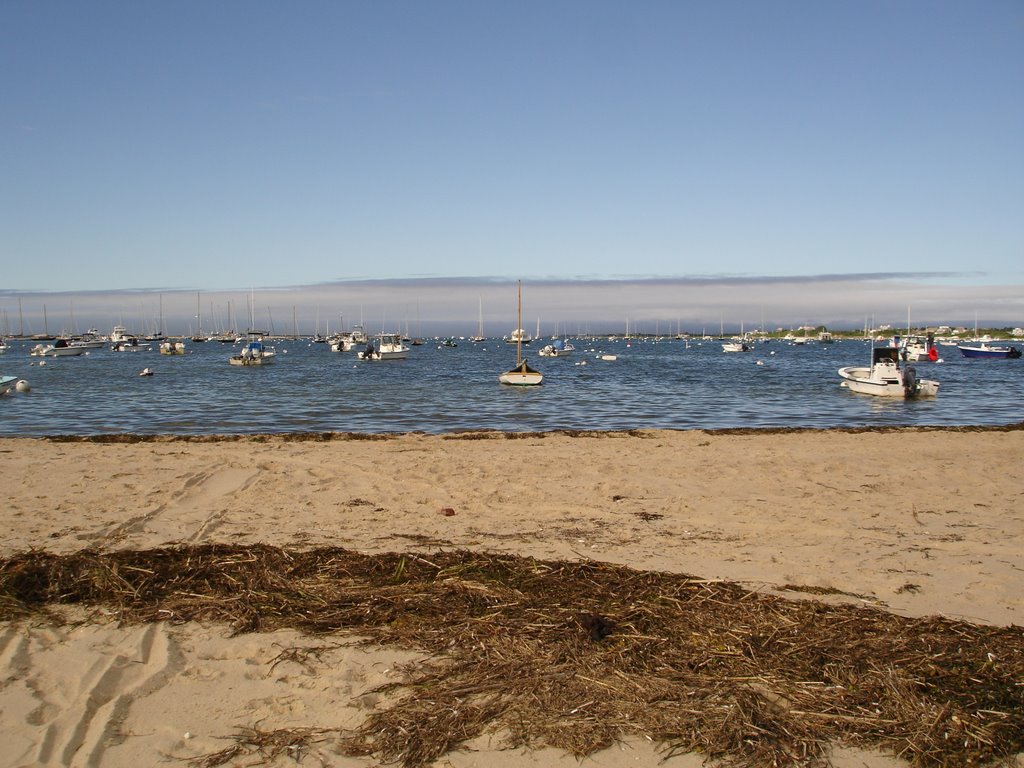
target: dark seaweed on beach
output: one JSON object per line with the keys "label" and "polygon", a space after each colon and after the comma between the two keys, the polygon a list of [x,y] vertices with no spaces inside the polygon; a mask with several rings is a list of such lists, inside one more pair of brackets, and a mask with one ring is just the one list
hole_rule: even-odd
{"label": "dark seaweed on beach", "polygon": [[[314,635],[355,634],[365,642],[421,652],[426,660],[404,667],[404,680],[386,689],[393,696],[355,732],[336,731],[331,738],[341,751],[413,767],[425,765],[482,734],[495,734],[509,746],[552,746],[583,757],[633,734],[662,744],[666,756],[694,752],[727,766],[827,765],[831,744],[883,749],[920,766],[961,766],[996,763],[1024,750],[1024,631],[1018,627],[981,626],[937,617],[904,618],[872,608],[789,599],[745,590],[734,584],[592,562],[550,562],[514,556],[464,552],[368,555],[336,548],[292,551],[265,546],[210,545],[101,553],[90,550],[64,556],[35,551],[0,560],[0,620],[34,617],[61,620],[55,604],[78,604],[111,610],[122,623],[209,621],[228,623],[236,634],[292,628]],[[244,732],[230,749],[192,761],[198,766],[216,766],[243,755],[295,752],[329,737],[320,729]]]}

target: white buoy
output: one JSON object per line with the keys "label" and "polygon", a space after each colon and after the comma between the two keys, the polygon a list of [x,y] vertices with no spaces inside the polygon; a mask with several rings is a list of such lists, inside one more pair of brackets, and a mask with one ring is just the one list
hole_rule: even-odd
{"label": "white buoy", "polygon": [[32,389],[29,384],[26,380],[17,380],[15,387],[18,392],[28,392]]}

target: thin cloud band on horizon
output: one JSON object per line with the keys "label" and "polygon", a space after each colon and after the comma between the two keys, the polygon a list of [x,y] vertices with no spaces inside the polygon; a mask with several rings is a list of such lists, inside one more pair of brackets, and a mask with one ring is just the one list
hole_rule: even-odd
{"label": "thin cloud band on horizon", "polygon": [[[843,328],[862,328],[867,318],[901,327],[910,319],[917,324],[971,324],[976,314],[991,327],[1020,326],[1024,317],[1024,285],[955,285],[951,278],[977,277],[981,273],[891,272],[877,273],[771,276],[704,275],[700,276],[618,279],[525,279],[524,316],[547,327],[621,329],[626,323],[650,325],[652,330],[672,326],[699,330],[703,327],[793,327],[806,324]],[[479,303],[483,307],[488,331],[506,333],[515,317],[514,280],[495,277],[464,278],[454,277],[330,281],[303,286],[248,287],[213,291],[191,288],[116,289],[109,291],[54,292],[0,291],[0,334],[25,326],[37,332],[45,328],[103,327],[124,319],[129,325],[152,326],[160,316],[168,332],[183,333],[195,323],[199,314],[213,321],[219,316],[247,317],[254,303],[257,317],[276,315],[280,325],[311,327],[321,318],[333,327],[367,320],[367,326],[419,323],[429,334],[464,334],[476,330]]]}
{"label": "thin cloud band on horizon", "polygon": [[939,271],[895,272],[827,273],[792,275],[766,275],[723,273],[676,275],[654,274],[624,274],[604,276],[579,275],[573,276],[524,276],[520,278],[495,275],[443,276],[415,276],[395,278],[378,278],[366,276],[336,278],[317,282],[275,285],[248,284],[231,287],[204,287],[193,285],[174,285],[82,290],[0,289],[0,296],[58,296],[125,295],[189,292],[222,293],[235,293],[247,291],[283,291],[363,285],[426,286],[497,286],[514,284],[518,281],[532,285],[608,286],[618,284],[705,285],[711,284],[764,285],[800,283],[877,282],[908,280],[947,280],[983,278],[987,273],[981,271],[965,272],[943,272]]}

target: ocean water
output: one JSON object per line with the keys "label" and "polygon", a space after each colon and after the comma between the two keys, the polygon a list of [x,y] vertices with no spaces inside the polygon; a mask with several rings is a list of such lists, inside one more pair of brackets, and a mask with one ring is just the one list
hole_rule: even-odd
{"label": "ocean water", "polygon": [[[936,379],[942,384],[937,398],[907,401],[858,395],[839,387],[838,367],[868,364],[870,351],[867,342],[844,340],[829,344],[791,345],[781,341],[759,344],[748,353],[724,353],[718,341],[574,340],[577,352],[566,358],[537,358],[538,342],[523,349],[532,366],[546,374],[543,386],[523,388],[500,386],[496,377],[515,363],[515,347],[497,339],[445,348],[433,340],[412,348],[406,361],[359,362],[353,353],[331,353],[329,346],[302,339],[274,341],[279,358],[267,367],[235,367],[226,362],[237,347],[214,342],[188,343],[184,356],[161,356],[155,343],[150,351],[128,353],[99,349],[80,357],[47,359],[45,367],[28,354],[31,343],[15,341],[0,359],[0,373],[28,380],[32,391],[0,397],[0,433],[6,436],[93,435],[121,433],[189,435],[343,431],[365,433],[442,433],[473,430],[515,431],[734,428],[995,425],[1016,424],[1024,420],[1024,360],[966,360],[955,347],[940,347],[940,362],[916,364],[919,377]],[[598,359],[601,353],[618,355],[614,362]],[[137,376],[146,366],[154,370],[153,377]]]}

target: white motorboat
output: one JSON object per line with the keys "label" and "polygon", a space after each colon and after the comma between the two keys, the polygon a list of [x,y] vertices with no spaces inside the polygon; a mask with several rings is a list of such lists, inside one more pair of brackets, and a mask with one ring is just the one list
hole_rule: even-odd
{"label": "white motorboat", "polygon": [[241,351],[229,358],[229,364],[239,366],[260,366],[272,364],[276,357],[276,351],[272,348],[264,345],[261,337],[252,336]]}
{"label": "white motorboat", "polygon": [[521,328],[515,328],[505,339],[506,342],[512,344],[530,344],[533,340],[531,336]]}
{"label": "white motorboat", "polygon": [[726,342],[722,344],[723,351],[731,353],[740,352],[745,352],[750,351],[750,346],[744,342]]}
{"label": "white motorboat", "polygon": [[111,350],[117,352],[139,352],[148,351],[151,346],[147,343],[140,343],[138,339],[134,337],[128,338],[111,344]]}
{"label": "white motorboat", "polygon": [[897,345],[900,350],[900,357],[905,362],[914,362],[937,361],[938,353],[934,343],[934,338],[930,333],[928,336],[912,335],[905,336]]}
{"label": "white motorboat", "polygon": [[141,343],[136,335],[127,332],[125,326],[121,325],[115,325],[109,337],[112,351],[127,352],[149,351],[149,343]]}
{"label": "white motorboat", "polygon": [[133,334],[128,333],[125,326],[121,325],[115,325],[109,337],[109,341],[113,344],[115,344],[129,341],[138,338]]}
{"label": "white motorboat", "polygon": [[36,344],[30,351],[30,356],[51,357],[76,356],[81,355],[86,351],[85,347],[74,346],[66,339],[60,338],[55,340],[52,344]]}
{"label": "white motorboat", "polygon": [[880,347],[872,349],[872,358],[871,365],[867,367],[852,366],[841,368],[837,371],[842,379],[841,385],[853,392],[877,396],[903,398],[932,397],[938,394],[939,382],[926,379],[918,379],[914,366],[900,367],[900,350],[896,347]]}
{"label": "white motorboat", "polygon": [[575,351],[575,347],[569,342],[561,339],[557,339],[550,344],[546,345],[538,351],[538,356],[551,357],[565,357],[569,356]]}
{"label": "white motorboat", "polygon": [[372,341],[367,343],[364,349],[357,353],[358,358],[362,360],[387,360],[406,359],[409,349],[402,341],[401,335],[397,333],[380,333]]}
{"label": "white motorboat", "polygon": [[360,347],[365,347],[370,340],[364,330],[362,325],[356,325],[352,331],[341,332],[337,334],[329,340],[331,350],[335,352],[348,352]]}
{"label": "white motorboat", "polygon": [[0,395],[3,395],[14,389],[18,381],[17,376],[0,376]]}
{"label": "white motorboat", "polygon": [[69,341],[70,346],[86,349],[102,349],[106,343],[104,339],[100,338],[82,338]]}
{"label": "white motorboat", "polygon": [[186,347],[184,341],[167,339],[160,344],[159,351],[161,355],[184,355]]}

